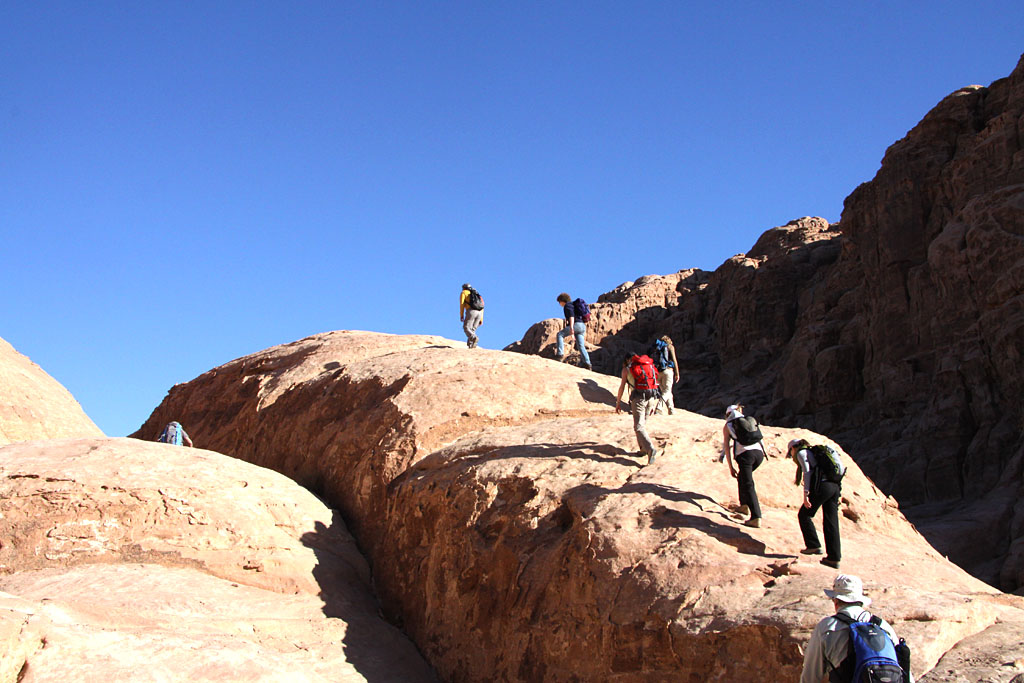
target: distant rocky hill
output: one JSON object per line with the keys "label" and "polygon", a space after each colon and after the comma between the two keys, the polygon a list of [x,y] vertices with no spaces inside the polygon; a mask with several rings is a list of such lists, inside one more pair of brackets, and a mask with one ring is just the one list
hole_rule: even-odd
{"label": "distant rocky hill", "polygon": [[[613,411],[617,379],[533,356],[480,349],[438,338],[333,331],[236,359],[172,389],[135,436],[151,440],[171,418],[183,422],[197,444],[280,471],[311,488],[339,508],[368,559],[385,614],[406,632],[445,681],[509,681],[796,680],[811,627],[832,608],[822,592],[836,573],[803,554],[796,514],[801,492],[793,483],[794,466],[779,451],[794,436],[818,437],[804,430],[766,427],[770,456],[755,476],[765,515],[762,529],[744,528],[734,514],[737,485],[718,458],[722,421],[689,413],[651,417],[651,434],[665,452],[653,466],[642,467],[629,415]],[[1017,634],[1024,628],[1024,599],[999,593],[943,558],[907,523],[895,505],[853,465],[846,479],[842,506],[843,570],[865,577],[878,609],[915,645],[915,669],[929,681],[959,681],[965,670],[1006,682],[1014,673],[1003,664],[1024,657]]]}
{"label": "distant rocky hill", "polygon": [[[940,550],[984,580],[1008,590],[1024,586],[1024,507],[1020,506],[1024,468],[1024,362],[1024,58],[1010,76],[986,87],[972,86],[948,95],[904,138],[888,148],[877,175],[848,196],[838,225],[810,217],[767,231],[747,254],[737,255],[712,272],[689,270],[666,276],[647,276],[600,296],[588,334],[596,369],[615,375],[623,351],[644,349],[656,335],[670,334],[680,355],[682,380],[676,387],[677,402],[689,410],[718,417],[726,404],[742,400],[767,423],[805,427],[834,438],[850,451],[881,489],[897,498],[908,516]],[[510,350],[550,355],[558,320],[535,324]]]}
{"label": "distant rocky hill", "polygon": [[33,362],[18,352],[6,340],[0,339],[0,445],[17,442],[44,439],[103,436],[102,432],[84,412],[70,392]]}

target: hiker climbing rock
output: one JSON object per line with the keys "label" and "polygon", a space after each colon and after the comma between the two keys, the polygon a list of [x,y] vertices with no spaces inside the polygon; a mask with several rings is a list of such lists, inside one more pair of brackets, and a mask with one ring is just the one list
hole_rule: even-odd
{"label": "hiker climbing rock", "polygon": [[193,447],[193,442],[178,421],[172,421],[166,425],[157,440],[159,442],[175,445]]}
{"label": "hiker climbing rock", "polygon": [[674,414],[673,384],[679,380],[677,371],[678,363],[673,343],[668,335],[663,335],[653,343],[650,355],[654,361],[658,372],[659,386],[663,400],[669,415]]}
{"label": "hiker climbing rock", "polygon": [[765,455],[762,443],[762,437],[757,420],[752,417],[743,415],[743,405],[735,404],[729,406],[726,411],[726,422],[723,428],[723,457],[728,463],[731,475],[737,479],[740,508],[739,513],[743,515],[750,514],[744,525],[749,527],[761,527],[761,511],[752,473],[763,463]]}
{"label": "hiker climbing rock", "polygon": [[472,348],[476,347],[478,340],[476,329],[483,324],[484,314],[484,302],[482,296],[468,283],[464,283],[460,296],[460,319],[463,323],[463,329],[467,339],[467,347]]}
{"label": "hiker climbing rock", "polygon": [[823,530],[827,555],[821,560],[822,564],[838,569],[841,558],[841,548],[838,510],[841,493],[841,481],[846,471],[836,450],[826,445],[811,446],[805,439],[793,439],[788,446],[788,456],[798,462],[795,484],[803,483],[803,502],[797,515],[805,546],[801,553],[811,555],[821,554],[822,550],[813,519],[819,508],[823,510]]}
{"label": "hiker climbing rock", "polygon": [[621,399],[624,389],[627,384],[631,387],[629,402],[638,444],[642,451],[648,455],[648,465],[654,462],[658,453],[646,429],[646,421],[649,407],[656,405],[660,395],[657,378],[657,372],[651,358],[645,355],[628,354],[623,361],[620,384],[616,398],[616,414],[621,411]]}
{"label": "hiker climbing rock", "polygon": [[562,306],[565,325],[556,335],[557,345],[557,356],[559,361],[564,361],[566,357],[564,342],[565,336],[574,335],[577,348],[581,356],[584,367],[592,371],[592,364],[585,344],[586,324],[590,318],[589,306],[582,298],[572,299],[568,293],[562,292],[557,298],[557,302]]}
{"label": "hiker climbing rock", "polygon": [[863,594],[862,581],[856,576],[840,574],[835,578],[832,588],[823,591],[833,602],[835,614],[822,619],[816,626],[806,646],[800,683],[822,683],[827,674],[829,681],[843,683],[858,681],[886,681],[892,683],[911,683],[909,648],[903,640],[898,640],[892,627],[882,619],[869,613],[865,609],[872,601]]}

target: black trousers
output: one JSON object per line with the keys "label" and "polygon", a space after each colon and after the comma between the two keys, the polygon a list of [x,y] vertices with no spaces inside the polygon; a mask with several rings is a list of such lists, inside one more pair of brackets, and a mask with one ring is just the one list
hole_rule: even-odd
{"label": "black trousers", "polygon": [[737,477],[739,501],[741,505],[748,505],[752,518],[761,518],[761,512],[753,478],[753,472],[763,463],[764,455],[760,448],[741,452],[734,457],[738,471]]}
{"label": "black trousers", "polygon": [[810,491],[811,508],[801,505],[798,515],[799,524],[806,548],[821,548],[813,519],[819,508],[823,510],[823,528],[827,558],[837,562],[841,560],[841,548],[839,528],[839,517],[838,510],[841,492],[840,485],[832,482],[820,481]]}

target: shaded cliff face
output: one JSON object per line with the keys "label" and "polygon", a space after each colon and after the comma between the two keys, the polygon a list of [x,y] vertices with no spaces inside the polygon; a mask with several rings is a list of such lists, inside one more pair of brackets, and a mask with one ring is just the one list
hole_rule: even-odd
{"label": "shaded cliff face", "polygon": [[[533,356],[479,349],[436,337],[406,337],[335,331],[234,360],[172,390],[136,436],[152,439],[169,419],[181,420],[196,442],[291,475],[337,504],[368,558],[385,612],[410,636],[446,681],[685,680],[796,680],[801,666],[800,647],[831,606],[822,592],[836,574],[804,554],[795,515],[802,496],[793,482],[794,466],[779,451],[793,437],[821,438],[803,430],[766,428],[769,456],[755,476],[765,514],[762,529],[743,528],[737,515],[736,484],[718,458],[723,422],[683,411],[650,419],[650,433],[664,453],[654,465],[642,468],[630,417],[613,411],[618,380]],[[999,594],[938,555],[855,465],[845,480],[842,508],[844,571],[864,576],[880,611],[914,642],[917,673],[930,669],[955,647],[960,657],[980,654],[968,640],[977,637],[997,660],[1014,659],[996,631],[1002,622],[1024,629],[1024,600]]]}
{"label": "shaded cliff face", "polygon": [[[1024,58],[1011,76],[986,87],[968,87],[947,97],[885,155],[877,176],[847,197],[841,222],[829,228],[821,219],[803,219],[765,233],[749,254],[732,258],[711,274],[690,275],[688,287],[675,275],[647,278],[600,297],[612,310],[596,309],[597,322],[587,341],[611,350],[598,369],[615,373],[613,357],[625,349],[644,349],[656,335],[667,333],[675,340],[683,377],[675,390],[679,405],[714,416],[727,404],[741,399],[764,419],[829,434],[846,446],[883,490],[897,497],[909,515],[941,549],[983,579],[1009,590],[1024,585],[1024,508],[1016,508],[1024,466],[1021,351],[1024,347]],[[530,353],[544,352],[550,341],[541,322],[511,349]],[[651,290],[667,292],[662,302],[652,302]]]}
{"label": "shaded cliff face", "polygon": [[103,436],[101,431],[84,412],[71,393],[38,366],[16,350],[4,340],[0,338],[0,445],[31,440]]}

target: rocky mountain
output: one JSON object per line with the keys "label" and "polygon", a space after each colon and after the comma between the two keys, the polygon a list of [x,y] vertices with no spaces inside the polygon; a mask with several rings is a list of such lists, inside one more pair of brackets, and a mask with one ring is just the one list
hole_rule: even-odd
{"label": "rocky mountain", "polygon": [[104,436],[101,431],[84,412],[70,392],[29,359],[15,350],[8,342],[0,338],[0,445],[23,441],[43,439]]}
{"label": "rocky mountain", "polygon": [[[1024,585],[1024,509],[1018,502],[1024,493],[1024,410],[1019,399],[1024,388],[1024,82],[1024,58],[1010,76],[986,87],[972,86],[949,95],[886,152],[878,174],[847,197],[839,224],[808,217],[767,231],[748,253],[731,258],[712,273],[689,270],[666,276],[647,276],[598,297],[588,335],[596,368],[614,375],[624,351],[645,349],[656,335],[670,334],[680,356],[682,381],[675,387],[678,405],[706,415],[719,416],[725,405],[741,400],[766,422],[815,430],[841,442],[882,490],[898,499],[907,515],[940,550],[984,580],[1010,591]],[[550,354],[558,321],[543,321],[509,349],[527,353]]]}
{"label": "rocky mountain", "polygon": [[[151,440],[169,419],[182,422],[198,445],[286,473],[338,507],[367,558],[385,614],[413,640],[444,681],[708,680],[794,680],[800,671],[802,643],[831,605],[822,593],[836,572],[799,553],[802,541],[795,517],[801,494],[793,482],[795,464],[780,456],[780,449],[793,436],[819,438],[804,430],[766,427],[770,456],[755,476],[765,515],[762,529],[739,525],[735,482],[718,458],[723,421],[690,413],[651,417],[651,433],[666,453],[651,467],[638,454],[630,416],[613,411],[618,380],[534,356],[479,349],[436,337],[408,337],[359,332],[324,333],[232,361],[172,389],[135,436]],[[843,570],[864,577],[879,610],[915,645],[915,668],[925,681],[954,681],[966,664],[992,680],[1009,681],[1024,650],[1017,636],[1024,625],[1024,599],[1000,593],[941,557],[904,518],[896,505],[853,466],[847,477],[842,506]]]}

